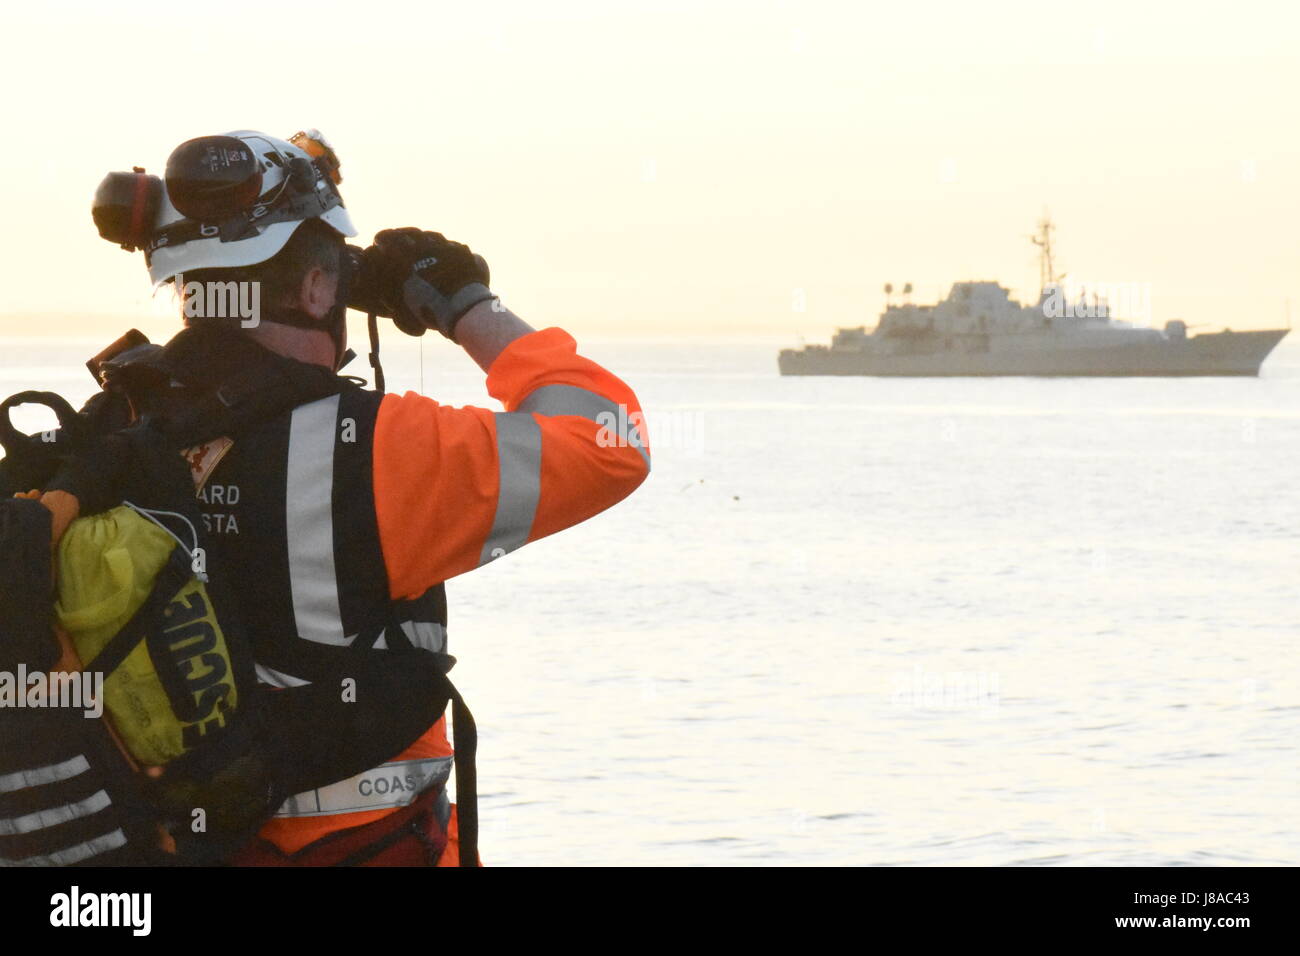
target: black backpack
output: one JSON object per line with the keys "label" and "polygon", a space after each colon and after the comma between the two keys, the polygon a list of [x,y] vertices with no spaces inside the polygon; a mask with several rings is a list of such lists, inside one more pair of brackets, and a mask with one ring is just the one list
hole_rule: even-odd
{"label": "black backpack", "polygon": [[[333,680],[273,692],[258,685],[238,601],[209,557],[198,571],[194,555],[207,555],[194,489],[182,450],[264,421],[304,403],[358,386],[348,379],[268,352],[237,333],[213,324],[186,329],[162,348],[133,331],[89,363],[104,387],[79,413],[54,393],[23,391],[0,405],[0,673],[50,674],[69,661],[53,623],[52,516],[40,500],[13,496],[52,488],[75,496],[84,517],[130,502],[139,511],[180,519],[170,530],[179,541],[140,608],[84,668],[111,676],[142,643],[178,720],[208,718],[192,746],[157,772],[141,773],[113,730],[111,713],[95,719],[67,707],[0,706],[0,865],[122,865],[219,864],[247,842],[287,797],[359,774],[390,759],[414,741],[452,705],[455,716],[461,865],[477,865],[473,720],[446,675],[454,659],[420,649],[356,654]],[[200,587],[224,646],[221,693],[208,688],[201,714],[187,681],[193,666],[175,652],[176,608],[193,606]],[[34,402],[52,408],[60,424],[55,431],[23,436],[10,424],[9,409]],[[356,683],[347,700],[338,690],[344,677]]]}

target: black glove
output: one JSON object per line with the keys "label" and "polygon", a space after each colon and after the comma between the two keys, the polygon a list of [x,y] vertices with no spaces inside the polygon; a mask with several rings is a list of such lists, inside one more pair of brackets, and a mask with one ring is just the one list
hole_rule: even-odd
{"label": "black glove", "polygon": [[494,296],[488,287],[490,276],[487,262],[464,245],[448,240],[440,234],[410,227],[382,231],[375,236],[375,242],[361,253],[357,280],[349,297],[349,306],[390,317],[406,333],[420,336],[427,328],[434,328],[453,341],[456,323],[475,305]]}

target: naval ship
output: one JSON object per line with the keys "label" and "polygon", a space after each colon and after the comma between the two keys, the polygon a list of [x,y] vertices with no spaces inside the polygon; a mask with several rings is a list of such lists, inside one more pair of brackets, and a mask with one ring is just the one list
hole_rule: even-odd
{"label": "naval ship", "polygon": [[781,375],[944,376],[1257,376],[1262,362],[1290,329],[1189,334],[1185,322],[1172,319],[1160,330],[1119,321],[1104,299],[1066,301],[1061,276],[1055,275],[1051,247],[1052,222],[1044,217],[1033,240],[1040,250],[1040,292],[1037,304],[1025,307],[996,281],[955,282],[945,300],[934,305],[888,302],[875,328],[840,328],[829,346],[815,345],[780,351],[779,367]]}

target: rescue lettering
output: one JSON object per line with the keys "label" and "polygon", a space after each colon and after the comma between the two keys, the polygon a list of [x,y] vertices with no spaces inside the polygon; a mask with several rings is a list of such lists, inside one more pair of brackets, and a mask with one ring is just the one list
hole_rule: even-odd
{"label": "rescue lettering", "polygon": [[229,669],[220,637],[210,618],[209,604],[200,590],[179,593],[164,609],[164,646],[180,687],[172,686],[181,692],[171,694],[176,715],[187,724],[182,730],[182,743],[187,747],[194,747],[203,736],[225,725],[233,689],[226,681]]}

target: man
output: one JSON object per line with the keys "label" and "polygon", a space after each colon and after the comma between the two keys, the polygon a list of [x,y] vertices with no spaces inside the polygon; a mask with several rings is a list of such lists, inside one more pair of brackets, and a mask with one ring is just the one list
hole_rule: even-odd
{"label": "man", "polygon": [[[153,227],[135,230],[156,286],[176,282],[188,325],[216,364],[233,369],[255,367],[268,352],[335,373],[346,358],[346,305],[392,317],[408,333],[434,329],[465,350],[487,375],[487,390],[506,410],[445,406],[425,397],[344,388],[238,433],[187,451],[215,564],[232,576],[262,682],[278,689],[334,679],[355,655],[413,650],[446,653],[446,605],[442,582],[605,510],[632,492],[649,474],[649,455],[636,396],[622,380],[577,353],[573,339],[557,327],[536,331],[492,296],[486,263],[464,246],[416,229],[386,230],[360,255],[343,241],[356,234],[337,189],[338,161],[319,133],[299,134],[292,143],[249,130],[186,142],[173,154]],[[403,751],[365,773],[289,799],[235,862],[257,865],[456,863],[456,812],[444,794],[453,759],[443,716]],[[233,290],[249,283],[258,314],[213,315],[205,289]]]}

